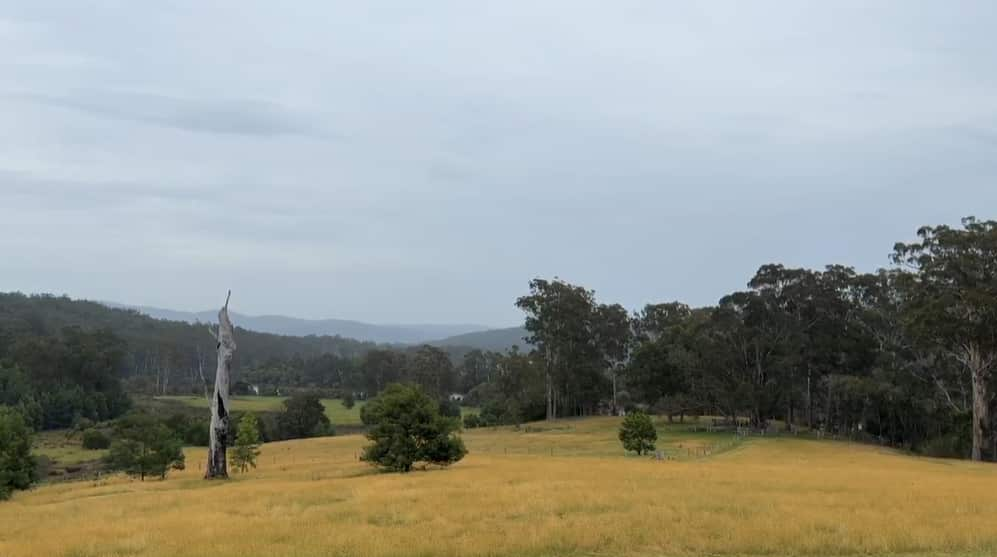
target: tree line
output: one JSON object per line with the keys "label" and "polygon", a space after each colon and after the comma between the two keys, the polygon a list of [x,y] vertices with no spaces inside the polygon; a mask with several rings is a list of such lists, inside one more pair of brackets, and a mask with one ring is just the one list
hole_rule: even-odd
{"label": "tree line", "polygon": [[997,455],[993,367],[997,364],[997,222],[966,218],[960,227],[938,226],[920,228],[916,241],[894,245],[891,268],[865,274],[837,264],[818,270],[788,268],[779,264],[763,264],[744,290],[725,295],[715,306],[694,308],[680,302],[650,304],[632,315],[618,305],[598,303],[593,291],[556,279],[531,281],[529,294],[518,299],[535,350],[516,366],[514,354],[501,368],[498,381],[530,387],[497,387],[497,391],[529,393],[518,407],[531,409],[525,419],[544,417],[549,419],[640,407],[671,417],[708,414],[766,429],[775,420],[788,429],[800,428],[864,438],[933,454],[993,460]]}

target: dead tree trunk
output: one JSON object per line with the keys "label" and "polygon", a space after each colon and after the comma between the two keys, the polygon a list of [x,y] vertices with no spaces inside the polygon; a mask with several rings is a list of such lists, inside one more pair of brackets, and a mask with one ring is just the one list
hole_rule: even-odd
{"label": "dead tree trunk", "polygon": [[217,341],[217,365],[213,398],[211,402],[211,417],[208,461],[204,479],[227,478],[226,446],[229,427],[229,385],[232,359],[236,348],[233,327],[228,314],[229,292],[225,304],[218,313],[218,330],[208,329]]}

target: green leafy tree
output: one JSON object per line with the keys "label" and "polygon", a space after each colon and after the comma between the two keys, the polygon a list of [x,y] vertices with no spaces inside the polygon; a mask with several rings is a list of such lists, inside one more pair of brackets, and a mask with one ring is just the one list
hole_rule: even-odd
{"label": "green leafy tree", "polygon": [[283,402],[284,408],[277,420],[280,436],[284,439],[306,438],[328,434],[331,425],[318,394],[305,392],[296,394]]}
{"label": "green leafy tree", "polygon": [[486,352],[480,349],[474,349],[465,354],[457,371],[459,378],[458,383],[460,391],[465,393],[469,392],[477,386],[490,380],[497,368],[497,359],[500,355],[493,352]]}
{"label": "green leafy tree", "polygon": [[456,372],[448,354],[442,349],[428,345],[424,345],[418,349],[408,361],[407,372],[407,379],[421,386],[425,392],[437,399],[441,399],[451,394],[456,382]]}
{"label": "green leafy tree", "polygon": [[923,227],[917,232],[921,241],[908,244],[898,243],[895,247],[893,257],[896,262],[906,264],[916,272],[906,284],[912,296],[906,324],[922,342],[937,344],[938,348],[954,357],[961,365],[970,384],[972,419],[972,460],[982,460],[987,443],[987,431],[990,427],[991,385],[997,364],[997,221],[980,221],[970,217],[963,219],[961,229],[947,226]]}
{"label": "green leafy tree", "polygon": [[245,413],[239,421],[232,458],[233,468],[239,472],[247,472],[250,467],[256,468],[256,459],[260,453],[259,449],[261,442],[258,417],[251,413]]}
{"label": "green leafy tree", "polygon": [[[596,340],[596,323],[599,318],[593,291],[554,278],[556,280],[535,279],[530,282],[530,294],[517,299],[516,306],[526,313],[525,326],[530,335],[526,340],[534,345],[545,366],[544,373],[546,396],[546,420],[556,419],[563,412],[582,413],[592,411],[609,383],[603,374],[605,367],[604,353]],[[608,341],[605,345],[607,351],[613,351]],[[606,310],[607,317],[611,310]]]}
{"label": "green leafy tree", "polygon": [[628,414],[624,419],[619,432],[619,437],[625,450],[636,452],[639,456],[655,449],[655,445],[657,438],[657,433],[650,417],[646,413],[638,411]]}
{"label": "green leafy tree", "polygon": [[343,395],[342,400],[343,407],[347,409],[352,409],[355,405],[355,398],[351,390],[347,390]]}
{"label": "green leafy tree", "polygon": [[177,437],[175,432],[162,422],[147,414],[133,413],[121,418],[116,425],[115,438],[110,447],[110,452],[104,461],[110,469],[123,471],[132,476],[139,476],[143,482],[147,475],[165,478],[169,470],[183,470],[185,465],[182,441]]}
{"label": "green leafy tree", "polygon": [[446,466],[458,461],[467,453],[462,441],[455,433],[459,427],[457,419],[440,416],[438,403],[416,386],[411,385],[391,384],[378,397],[368,402],[363,409],[362,416],[365,424],[370,426],[366,436],[373,443],[364,449],[363,460],[391,471],[408,472],[416,462]]}
{"label": "green leafy tree", "polygon": [[371,349],[366,353],[360,366],[360,370],[367,393],[374,395],[380,392],[389,384],[400,381],[407,365],[407,359],[405,354],[394,350],[384,349]]}
{"label": "green leafy tree", "polygon": [[0,500],[8,498],[13,490],[21,490],[26,489],[37,479],[35,473],[35,463],[30,454],[32,435],[23,418],[19,412],[11,408],[0,406]]}
{"label": "green leafy tree", "polygon": [[593,332],[592,336],[602,358],[602,364],[612,384],[612,410],[615,415],[619,408],[618,400],[619,376],[629,358],[633,343],[633,323],[625,308],[618,304],[607,305],[601,304],[594,308],[593,327]]}

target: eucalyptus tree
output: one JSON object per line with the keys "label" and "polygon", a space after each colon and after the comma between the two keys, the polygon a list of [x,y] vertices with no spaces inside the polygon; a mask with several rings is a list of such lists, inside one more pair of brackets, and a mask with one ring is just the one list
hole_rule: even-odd
{"label": "eucalyptus tree", "polygon": [[477,386],[491,380],[497,368],[497,364],[498,360],[501,355],[496,353],[479,349],[473,349],[466,353],[463,357],[457,371],[459,377],[458,381],[461,391],[467,393]]}
{"label": "eucalyptus tree", "polygon": [[404,353],[389,349],[372,349],[366,353],[360,365],[361,374],[363,378],[363,383],[369,396],[374,396],[392,383],[400,381],[407,365],[407,358]]}
{"label": "eucalyptus tree", "polygon": [[607,305],[601,304],[594,308],[593,331],[594,341],[601,356],[604,368],[611,381],[612,389],[612,410],[615,415],[618,411],[618,376],[629,359],[633,343],[633,323],[627,310],[618,304]]}
{"label": "eucalyptus tree", "polygon": [[670,417],[676,413],[684,413],[687,408],[686,400],[691,386],[690,374],[697,368],[688,357],[690,318],[694,312],[687,305],[677,302],[657,304],[647,304],[634,318],[634,332],[637,343],[627,368],[627,383],[645,400],[652,403]]}
{"label": "eucalyptus tree", "polygon": [[988,416],[994,399],[991,393],[994,369],[997,365],[997,221],[980,221],[968,216],[963,220],[961,229],[944,225],[923,227],[917,231],[919,242],[895,244],[893,256],[895,262],[906,265],[914,271],[907,283],[912,294],[906,323],[921,342],[933,344],[952,356],[963,368],[970,383],[972,402],[972,442],[971,457],[974,461],[983,459],[988,429],[992,429]]}
{"label": "eucalyptus tree", "polygon": [[406,370],[406,379],[421,386],[425,392],[437,400],[441,400],[451,393],[456,385],[456,372],[448,354],[442,349],[428,345],[423,345],[409,358]]}
{"label": "eucalyptus tree", "polygon": [[530,294],[517,299],[516,305],[526,313],[525,326],[530,335],[526,340],[535,346],[545,365],[546,419],[556,419],[560,410],[564,408],[577,408],[579,400],[598,388],[597,376],[601,370],[599,350],[593,339],[593,325],[596,305],[593,291],[556,279],[550,281],[538,278],[530,281]]}

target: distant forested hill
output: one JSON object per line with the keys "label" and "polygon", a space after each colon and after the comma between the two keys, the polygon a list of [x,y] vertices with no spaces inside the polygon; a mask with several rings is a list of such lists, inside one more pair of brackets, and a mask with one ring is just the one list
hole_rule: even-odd
{"label": "distant forested hill", "polygon": [[428,344],[441,347],[464,347],[497,352],[505,352],[513,346],[518,346],[521,352],[527,352],[532,347],[523,339],[529,334],[524,327],[511,327],[508,328],[489,330],[458,335],[431,342]]}
{"label": "distant forested hill", "polygon": [[[153,392],[198,391],[202,385],[201,371],[209,382],[213,379],[215,364],[215,343],[205,325],[155,319],[133,310],[112,308],[100,303],[47,295],[26,295],[19,293],[0,293],[0,357],[13,351],[27,339],[48,337],[59,338],[67,328],[106,332],[123,341],[123,354],[118,363],[120,374],[124,379],[152,386]],[[318,336],[296,337],[254,332],[239,327],[237,322],[236,369],[247,369],[275,361],[309,360],[329,354],[346,359],[358,358],[377,345],[337,336]]]}
{"label": "distant forested hill", "polygon": [[[408,325],[386,324],[376,324],[340,319],[305,319],[276,315],[251,316],[231,311],[233,322],[245,329],[259,332],[295,336],[337,336],[371,342],[416,344],[456,335],[487,330],[485,326],[470,324],[416,324]],[[132,309],[155,318],[192,323],[214,322],[217,310],[190,312],[143,306],[128,306],[112,302],[102,302],[110,307],[122,309]]]}

